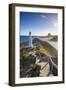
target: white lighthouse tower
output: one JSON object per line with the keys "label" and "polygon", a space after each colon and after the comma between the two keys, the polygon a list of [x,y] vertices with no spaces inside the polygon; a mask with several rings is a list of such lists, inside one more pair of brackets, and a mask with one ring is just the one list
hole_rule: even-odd
{"label": "white lighthouse tower", "polygon": [[33,47],[32,43],[32,39],[31,32],[29,32],[29,47],[32,48]]}

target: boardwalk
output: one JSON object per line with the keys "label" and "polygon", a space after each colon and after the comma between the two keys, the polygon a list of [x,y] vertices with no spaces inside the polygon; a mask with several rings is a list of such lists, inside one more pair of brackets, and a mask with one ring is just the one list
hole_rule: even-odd
{"label": "boardwalk", "polygon": [[44,57],[41,62],[36,63],[41,66],[40,75],[41,76],[50,76],[57,75],[58,68],[56,64],[52,61],[51,57]]}
{"label": "boardwalk", "polygon": [[47,76],[50,71],[49,68],[50,68],[49,63],[45,62],[41,62],[37,64],[41,66],[40,74],[41,78],[43,76]]}

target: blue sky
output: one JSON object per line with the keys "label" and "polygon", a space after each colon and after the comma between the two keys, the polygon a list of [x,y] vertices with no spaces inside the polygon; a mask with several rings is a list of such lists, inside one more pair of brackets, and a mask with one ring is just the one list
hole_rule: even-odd
{"label": "blue sky", "polygon": [[58,14],[56,13],[41,13],[27,12],[20,12],[20,35],[29,35],[29,31],[30,33],[31,31],[32,35],[43,36],[47,35],[49,33],[56,35],[57,35],[57,31],[58,33],[57,28],[58,24],[57,26],[58,22]]}

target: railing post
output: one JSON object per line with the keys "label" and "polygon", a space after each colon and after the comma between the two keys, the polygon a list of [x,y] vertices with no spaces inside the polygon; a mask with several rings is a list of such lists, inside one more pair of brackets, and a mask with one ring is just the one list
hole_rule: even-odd
{"label": "railing post", "polygon": [[50,72],[52,72],[53,68],[52,62],[50,60],[48,56],[48,58],[50,68]]}

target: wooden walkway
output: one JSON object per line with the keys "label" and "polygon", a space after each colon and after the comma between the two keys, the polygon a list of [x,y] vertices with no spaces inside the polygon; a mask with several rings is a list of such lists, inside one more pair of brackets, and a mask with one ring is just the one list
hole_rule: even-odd
{"label": "wooden walkway", "polygon": [[[40,75],[41,76],[56,76],[58,72],[58,66],[52,61],[51,57],[44,57],[42,61],[37,63],[37,64],[41,66]],[[50,72],[51,72],[51,73],[50,74]]]}

